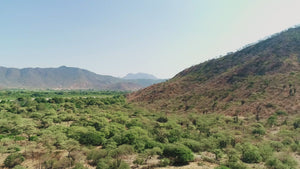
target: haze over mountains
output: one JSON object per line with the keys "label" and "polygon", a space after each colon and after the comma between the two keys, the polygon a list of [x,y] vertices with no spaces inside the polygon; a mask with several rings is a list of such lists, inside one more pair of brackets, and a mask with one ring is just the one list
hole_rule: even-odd
{"label": "haze over mountains", "polygon": [[114,90],[131,91],[139,89],[153,84],[160,81],[149,79],[146,80],[142,79],[123,79],[110,76],[103,75],[99,75],[90,71],[78,68],[62,66],[57,68],[28,68],[20,69],[12,68],[0,67],[0,88],[19,89],[83,89],[108,90]]}
{"label": "haze over mountains", "polygon": [[136,74],[132,73],[127,74],[125,77],[122,78],[127,79],[149,79],[158,80],[158,78],[153,75],[145,73],[134,73]]}
{"label": "haze over mountains", "polygon": [[157,84],[133,93],[128,96],[128,99],[133,102],[147,107],[153,109],[166,111],[189,112],[187,111],[204,113],[217,112],[221,112],[227,114],[237,114],[260,113],[264,115],[269,114],[277,110],[283,110],[289,113],[299,113],[300,107],[300,97],[298,93],[300,84],[300,27],[296,27],[272,36],[268,39],[247,47],[239,51],[232,53],[220,58],[211,60],[191,67],[180,72],[173,78],[164,83]]}

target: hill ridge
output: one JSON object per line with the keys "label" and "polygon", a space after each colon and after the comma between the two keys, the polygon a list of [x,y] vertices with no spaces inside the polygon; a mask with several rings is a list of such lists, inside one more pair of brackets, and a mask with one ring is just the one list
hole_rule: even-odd
{"label": "hill ridge", "polygon": [[[258,105],[262,105],[266,106],[268,103],[276,105],[273,109],[280,109],[285,110],[291,113],[299,112],[300,104],[296,101],[300,98],[298,93],[300,82],[300,27],[296,27],[272,36],[267,39],[220,58],[210,60],[188,68],[180,72],[171,79],[164,83],[151,86],[128,95],[128,100],[137,104],[141,104],[153,109],[169,112],[175,111],[180,112],[186,112],[190,111],[199,112],[218,112],[227,114],[244,113],[256,113],[255,109]],[[269,114],[275,110],[264,110]],[[294,93],[289,91],[296,91]]]}
{"label": "hill ridge", "polygon": [[0,65],[0,89],[20,89],[18,88],[26,89],[85,89],[108,90],[114,90],[131,91],[139,89],[143,87],[148,86],[156,82],[150,81],[143,82],[131,80],[126,80],[107,75],[100,75],[90,71],[84,69],[73,67],[62,66],[55,68],[42,68],[38,67],[34,68],[7,68]]}

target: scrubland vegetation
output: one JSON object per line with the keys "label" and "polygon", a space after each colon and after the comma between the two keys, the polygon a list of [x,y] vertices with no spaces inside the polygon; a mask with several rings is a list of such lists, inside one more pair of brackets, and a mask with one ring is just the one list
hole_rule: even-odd
{"label": "scrubland vegetation", "polygon": [[126,93],[118,92],[72,91],[11,91],[0,91],[0,161],[1,167],[18,169],[27,168],[45,168],[50,169],[69,168],[80,169],[87,168],[106,169],[147,168],[155,168],[171,166],[187,166],[191,163],[196,163],[200,167],[208,163],[213,164],[219,169],[259,168],[282,169],[298,168],[297,159],[299,162],[300,150],[300,115],[296,114],[288,116],[286,112],[281,110],[274,111],[268,118],[258,118],[254,116],[226,116],[221,114],[209,113],[205,114],[193,112],[186,114],[158,112],[152,112],[128,103],[125,98]]}

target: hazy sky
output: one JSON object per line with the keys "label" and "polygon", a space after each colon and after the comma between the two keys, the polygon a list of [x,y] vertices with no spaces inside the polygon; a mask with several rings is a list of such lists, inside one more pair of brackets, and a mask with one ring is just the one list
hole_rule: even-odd
{"label": "hazy sky", "polygon": [[101,74],[117,76],[123,76],[128,73],[144,72],[153,74],[161,78],[169,78],[188,67],[237,49],[245,45],[256,41],[274,33],[278,32],[300,23],[300,0],[47,0],[9,0],[0,2],[0,66],[23,68],[23,67],[57,67],[63,65],[83,68]]}

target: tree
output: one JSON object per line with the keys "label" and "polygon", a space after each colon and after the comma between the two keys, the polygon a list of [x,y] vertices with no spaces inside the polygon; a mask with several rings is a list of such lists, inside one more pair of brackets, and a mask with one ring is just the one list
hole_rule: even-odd
{"label": "tree", "polygon": [[82,144],[89,145],[98,146],[102,144],[103,144],[104,140],[104,134],[96,131],[90,131],[86,133],[81,133],[79,141]]}
{"label": "tree", "polygon": [[89,127],[91,126],[85,127],[77,126],[73,126],[69,128],[67,132],[68,133],[68,137],[72,138],[78,141],[82,144],[89,145],[98,146],[103,144],[105,139],[104,134],[104,133],[97,131],[96,131],[94,127]]}
{"label": "tree", "polygon": [[22,129],[24,134],[25,133],[27,136],[27,140],[30,141],[30,137],[37,132],[36,125],[32,120],[28,119],[24,119],[21,123]]}
{"label": "tree", "polygon": [[80,144],[78,143],[79,142],[73,139],[69,139],[65,141],[62,145],[63,148],[68,151],[68,157],[71,158],[72,158],[70,154],[71,154],[71,152],[78,150],[79,150],[80,146]]}
{"label": "tree", "polygon": [[72,166],[75,160],[75,159],[71,154],[71,152],[78,150],[80,147],[78,141],[77,141],[73,139],[70,139],[66,140],[66,141],[62,143],[62,148],[68,151],[68,157],[70,160],[70,166]]}

